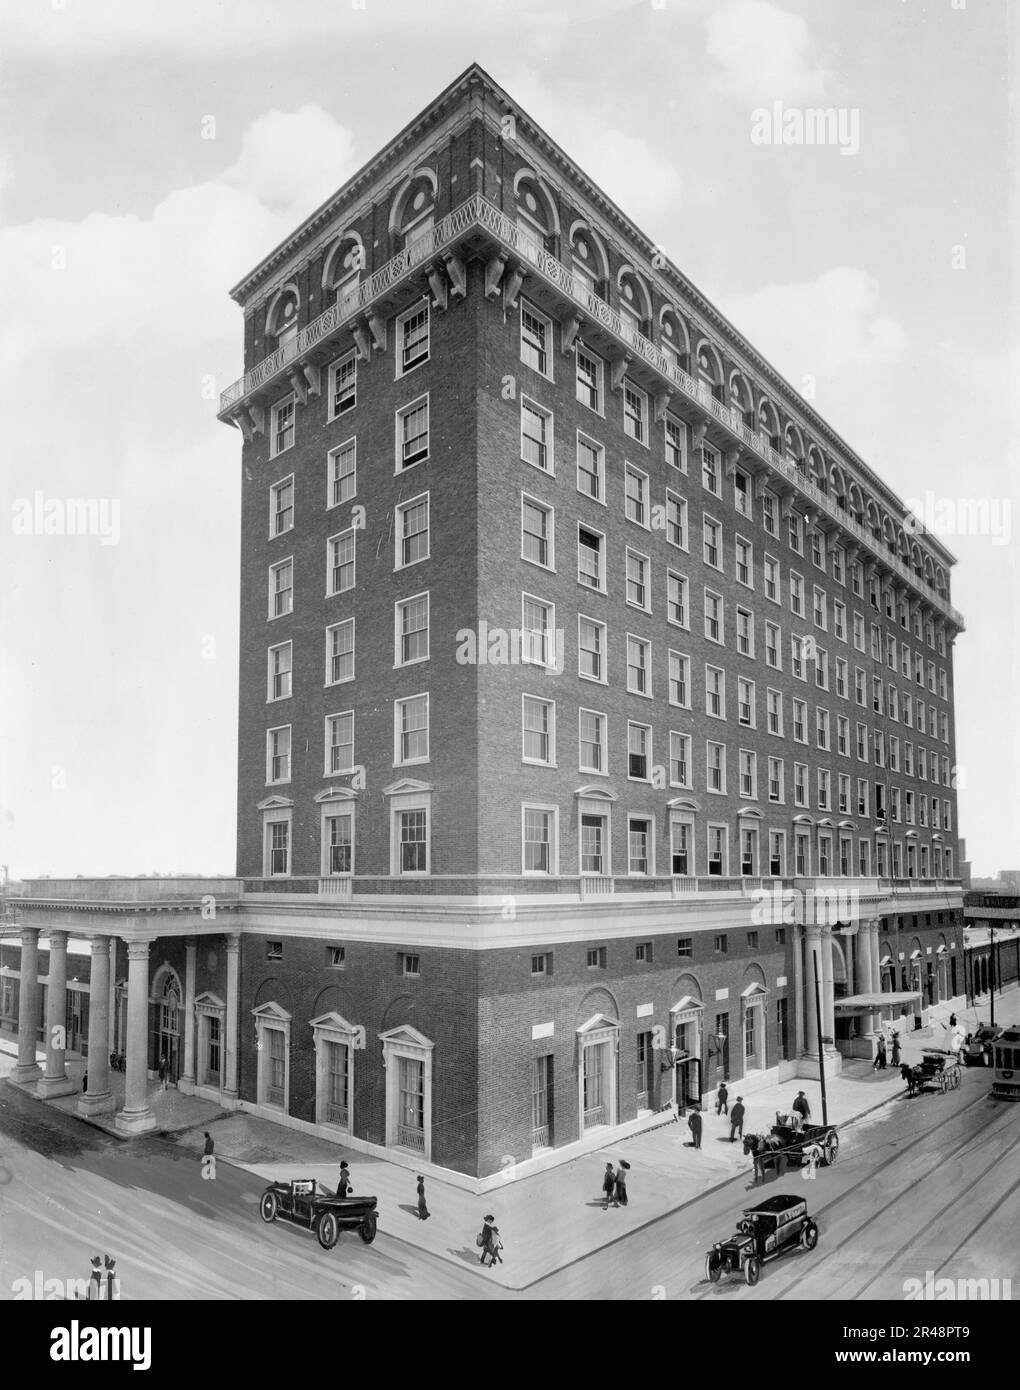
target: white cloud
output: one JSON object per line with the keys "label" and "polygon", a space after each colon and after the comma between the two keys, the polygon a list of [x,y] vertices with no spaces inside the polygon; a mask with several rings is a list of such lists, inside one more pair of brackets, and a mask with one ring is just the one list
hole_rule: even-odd
{"label": "white cloud", "polygon": [[807,23],[801,16],[792,14],[767,0],[731,0],[721,7],[712,10],[706,20],[707,51],[720,67],[714,85],[732,96],[755,104],[777,100],[791,103],[820,97],[831,84],[832,77],[817,54]]}
{"label": "white cloud", "polygon": [[812,281],[766,286],[744,295],[721,295],[717,301],[740,332],[756,345],[794,385],[806,374],[818,376],[856,365],[886,365],[898,361],[907,346],[907,335],[899,321],[881,311],[879,282],[860,268],[838,267],[825,271]]}
{"label": "white cloud", "polygon": [[293,113],[273,109],[258,117],[245,132],[238,161],[225,173],[222,180],[255,198],[266,207],[294,223],[303,219],[339,188],[359,168],[352,134],[320,106],[308,104]]}

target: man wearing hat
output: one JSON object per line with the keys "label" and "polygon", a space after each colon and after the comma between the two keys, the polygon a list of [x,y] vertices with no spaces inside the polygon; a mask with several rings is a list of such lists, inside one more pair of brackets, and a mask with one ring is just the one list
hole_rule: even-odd
{"label": "man wearing hat", "polygon": [[482,1239],[482,1252],[480,1263],[485,1264],[488,1256],[490,1269],[498,1261],[502,1263],[499,1251],[502,1247],[498,1229],[495,1224],[495,1219],[493,1215],[487,1215],[483,1218]]}
{"label": "man wearing hat", "polygon": [[810,1115],[810,1106],[805,1094],[801,1089],[798,1093],[791,1107],[793,1112],[800,1117],[798,1127],[801,1127],[808,1122]]}
{"label": "man wearing hat", "polygon": [[115,1284],[118,1282],[115,1277],[116,1265],[116,1260],[107,1254],[104,1258],[104,1268],[106,1284],[106,1288],[105,1297],[107,1301],[111,1301],[119,1295],[115,1291]]}
{"label": "man wearing hat", "polygon": [[86,1298],[90,1301],[99,1301],[104,1298],[103,1283],[103,1258],[97,1255],[91,1259],[91,1271]]}
{"label": "man wearing hat", "polygon": [[742,1097],[738,1096],[736,1101],[731,1109],[730,1116],[731,1127],[730,1142],[734,1142],[735,1138],[738,1134],[741,1139],[743,1138],[744,1107]]}

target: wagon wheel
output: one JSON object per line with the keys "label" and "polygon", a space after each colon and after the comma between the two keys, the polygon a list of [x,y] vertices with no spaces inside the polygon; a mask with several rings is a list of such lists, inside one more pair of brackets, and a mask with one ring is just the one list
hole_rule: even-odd
{"label": "wagon wheel", "polygon": [[260,1214],[264,1222],[271,1223],[275,1221],[278,1213],[278,1199],[275,1193],[271,1191],[265,1191],[260,1202]]}
{"label": "wagon wheel", "polygon": [[717,1283],[720,1281],[722,1270],[717,1258],[712,1254],[706,1255],[705,1268],[706,1278],[713,1283]]}
{"label": "wagon wheel", "polygon": [[316,1234],[321,1247],[326,1250],[330,1250],[336,1245],[339,1234],[339,1224],[336,1216],[332,1211],[327,1211],[321,1217],[318,1223]]}
{"label": "wagon wheel", "polygon": [[824,1165],[831,1166],[836,1160],[839,1149],[839,1137],[837,1131],[832,1131],[826,1138],[824,1145]]}
{"label": "wagon wheel", "polygon": [[373,1242],[375,1238],[377,1229],[377,1218],[373,1215],[366,1215],[363,1220],[359,1228],[359,1233],[361,1238],[364,1243],[369,1244]]}
{"label": "wagon wheel", "polygon": [[803,1247],[809,1250],[813,1250],[817,1244],[818,1240],[818,1227],[814,1222],[808,1221],[802,1231],[801,1240]]}
{"label": "wagon wheel", "polygon": [[757,1284],[759,1280],[761,1271],[761,1265],[759,1259],[754,1256],[750,1256],[747,1261],[744,1270],[745,1281],[748,1286],[753,1286]]}

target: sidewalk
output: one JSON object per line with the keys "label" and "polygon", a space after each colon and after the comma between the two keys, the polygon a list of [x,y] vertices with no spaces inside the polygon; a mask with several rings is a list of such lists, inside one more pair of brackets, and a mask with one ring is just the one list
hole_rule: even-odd
{"label": "sidewalk", "polygon": [[[405,1167],[234,1111],[208,1124],[219,1157],[267,1181],[309,1176],[335,1190],[341,1157],[349,1162],[353,1192],[378,1196],[381,1231],[431,1254],[477,1270],[480,1278],[517,1291],[726,1184],[737,1183],[734,1205],[738,1206],[751,1179],[752,1166],[739,1141],[729,1144],[729,1123],[710,1106],[704,1115],[703,1149],[692,1150],[686,1117],[626,1139],[480,1196],[431,1177],[425,1183],[431,1218],[423,1223],[417,1216],[414,1174]],[[849,1061],[842,1075],[827,1082],[829,1122],[843,1126],[905,1092],[898,1068],[875,1073],[867,1061]],[[744,1133],[767,1130],[802,1088],[807,1094],[816,1123],[822,1118],[818,1081],[798,1079],[747,1096]],[[600,1188],[605,1163],[622,1157],[631,1164],[628,1207],[603,1211]],[[482,1269],[474,1238],[489,1213],[494,1215],[506,1246],[503,1265]],[[177,1143],[199,1153],[203,1138],[198,1130],[177,1135]],[[911,1061],[932,1040],[915,1033],[903,1053]],[[731,1105],[740,1091],[736,1081],[729,1086]]]}

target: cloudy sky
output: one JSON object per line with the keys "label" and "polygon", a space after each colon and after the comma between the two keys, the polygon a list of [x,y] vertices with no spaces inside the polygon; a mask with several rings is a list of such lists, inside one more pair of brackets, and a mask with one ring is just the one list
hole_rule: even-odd
{"label": "cloudy sky", "polygon": [[[234,846],[240,436],[215,420],[216,392],[240,374],[241,318],[227,289],[460,72],[477,60],[633,217],[905,498],[961,515],[943,539],[958,559],[953,598],[968,620],[956,654],[960,823],[978,874],[1020,863],[1017,621],[1020,597],[1011,509],[1018,462],[1018,357],[1010,289],[1017,238],[1008,115],[1008,7],[1004,0],[671,0],[550,4],[372,0],[0,0],[0,388],[5,403],[2,480],[0,858],[15,873],[233,872]],[[856,151],[755,143],[753,112],[783,107],[834,106],[857,123]],[[37,534],[35,496],[42,500],[84,497],[109,502],[107,538]]]}

